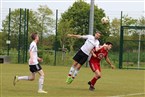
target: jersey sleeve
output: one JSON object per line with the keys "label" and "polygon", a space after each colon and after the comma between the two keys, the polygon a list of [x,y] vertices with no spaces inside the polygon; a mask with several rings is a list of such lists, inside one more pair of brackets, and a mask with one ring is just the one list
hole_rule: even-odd
{"label": "jersey sleeve", "polygon": [[29,50],[30,51],[34,51],[35,47],[35,45],[33,44],[31,44]]}
{"label": "jersey sleeve", "polygon": [[89,35],[83,35],[79,38],[87,39],[91,36]]}
{"label": "jersey sleeve", "polygon": [[95,48],[100,48],[100,42],[98,41],[95,46]]}

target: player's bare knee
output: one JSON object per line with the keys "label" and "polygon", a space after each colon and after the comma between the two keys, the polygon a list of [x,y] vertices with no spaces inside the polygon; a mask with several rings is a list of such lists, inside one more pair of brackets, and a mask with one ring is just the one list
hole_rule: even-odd
{"label": "player's bare knee", "polygon": [[44,75],[41,75],[40,78],[43,79],[44,79]]}
{"label": "player's bare knee", "polygon": [[99,80],[101,77],[101,75],[99,75],[98,78]]}
{"label": "player's bare knee", "polygon": [[101,74],[97,74],[95,75],[97,79],[100,79],[101,78]]}
{"label": "player's bare knee", "polygon": [[45,74],[43,73],[44,74],[40,74],[40,76],[44,77]]}
{"label": "player's bare knee", "polygon": [[32,81],[36,79],[34,78],[32,79],[29,80]]}
{"label": "player's bare knee", "polygon": [[29,81],[31,81],[35,80],[35,77],[29,77]]}
{"label": "player's bare knee", "polygon": [[101,78],[101,74],[98,74],[98,79]]}

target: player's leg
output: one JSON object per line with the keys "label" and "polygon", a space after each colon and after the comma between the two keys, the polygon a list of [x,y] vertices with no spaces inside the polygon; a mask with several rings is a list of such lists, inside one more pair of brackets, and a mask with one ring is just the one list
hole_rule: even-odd
{"label": "player's leg", "polygon": [[81,60],[77,61],[78,63],[72,76],[71,83],[73,81],[78,74],[80,69],[85,62],[87,61],[88,57],[88,55],[87,55],[81,51],[80,54],[80,58],[79,59]]}
{"label": "player's leg", "polygon": [[101,71],[97,70],[93,73],[95,73],[95,76],[91,79],[92,80],[87,83],[90,85],[89,90],[94,91],[95,89],[94,85],[95,85],[97,81],[101,76],[100,72]]}
{"label": "player's leg", "polygon": [[80,64],[78,64],[75,69],[74,73],[73,73],[72,77],[74,80],[77,75],[82,65]]}
{"label": "player's leg", "polygon": [[28,80],[31,81],[35,80],[35,72],[32,73],[32,71],[30,76],[28,76]]}
{"label": "player's leg", "polygon": [[81,67],[86,61],[88,57],[88,55],[86,55],[86,54],[81,51],[83,50],[79,50],[75,56],[73,58],[75,62],[74,64],[75,68],[74,66],[73,71],[72,77],[69,77],[68,80],[65,81],[69,84],[72,83],[72,82],[77,75]]}
{"label": "player's leg", "polygon": [[77,65],[72,76],[73,77],[68,77],[67,83],[70,84],[71,84],[77,75],[79,71],[79,69],[80,69],[82,65],[78,64]]}
{"label": "player's leg", "polygon": [[71,83],[72,79],[72,74],[74,73],[75,69],[76,65],[77,67],[78,62],[74,61],[74,62],[69,71],[67,79],[66,78],[66,83],[69,84]]}
{"label": "player's leg", "polygon": [[15,87],[16,83],[17,82],[21,80],[25,80],[32,81],[35,79],[35,73],[31,73],[31,75],[29,76],[14,76],[13,84]]}
{"label": "player's leg", "polygon": [[79,62],[74,61],[74,62],[69,71],[69,72],[68,76],[72,76],[72,74],[73,74],[76,67],[78,63]]}
{"label": "player's leg", "polygon": [[32,66],[28,66],[30,67],[31,75],[29,76],[14,76],[13,84],[15,87],[16,83],[17,82],[20,80],[27,80],[31,81],[35,79],[35,70],[34,72],[35,68],[33,64]]}
{"label": "player's leg", "polygon": [[97,70],[93,73],[95,73],[95,75],[92,79],[91,81],[90,81],[93,86],[95,85],[97,80],[101,78],[101,72],[98,70]]}
{"label": "player's leg", "polygon": [[39,89],[38,87],[38,93],[47,93],[47,92],[43,90],[44,78],[44,74],[43,70],[39,70],[41,71],[38,71],[39,75],[40,75],[38,85]]}
{"label": "player's leg", "polygon": [[88,57],[88,55],[87,55],[83,52],[80,50],[80,53],[78,54],[80,54],[78,58],[80,60],[77,61],[78,63],[75,69],[74,73],[72,77],[73,79],[77,76],[79,71],[83,64],[87,61]]}
{"label": "player's leg", "polygon": [[89,90],[93,91],[95,89],[94,86],[95,85],[97,80],[100,78],[101,78],[101,73],[100,64],[99,63],[89,62],[90,66],[90,67],[94,73],[96,75],[91,79],[92,80],[87,83],[90,85]]}
{"label": "player's leg", "polygon": [[40,75],[38,83],[38,93],[47,93],[47,92],[43,90],[44,78],[44,73],[40,65],[38,63],[37,66],[39,68],[38,71],[39,75]]}
{"label": "player's leg", "polygon": [[68,82],[66,83],[71,84],[72,83],[76,76],[77,76],[80,69],[85,62],[86,62],[87,58],[88,57],[83,57],[79,62],[79,64],[78,62],[76,66],[73,74],[71,78],[70,76],[68,79]]}
{"label": "player's leg", "polygon": [[74,62],[69,71],[66,81],[67,84],[70,84],[72,81],[72,76],[79,61],[81,57],[80,56],[80,52],[79,50],[73,58]]}
{"label": "player's leg", "polygon": [[71,79],[70,78],[70,83],[72,83],[72,82],[78,74],[80,69],[82,66],[87,60],[88,56],[84,55],[86,56],[82,56],[82,58],[77,65]]}

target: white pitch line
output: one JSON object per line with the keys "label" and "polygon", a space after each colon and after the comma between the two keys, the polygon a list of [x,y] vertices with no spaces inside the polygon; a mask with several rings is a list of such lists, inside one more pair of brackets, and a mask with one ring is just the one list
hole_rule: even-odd
{"label": "white pitch line", "polygon": [[109,97],[123,97],[134,96],[145,95],[145,93],[135,93],[133,94],[120,95],[112,96],[106,96]]}

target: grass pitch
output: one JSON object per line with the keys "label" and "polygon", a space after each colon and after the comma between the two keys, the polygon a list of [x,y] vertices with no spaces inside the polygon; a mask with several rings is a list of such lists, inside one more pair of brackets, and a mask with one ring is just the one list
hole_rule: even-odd
{"label": "grass pitch", "polygon": [[17,86],[13,86],[13,77],[16,75],[29,75],[29,69],[27,64],[0,64],[0,97],[145,97],[145,71],[141,70],[122,70],[114,69],[116,70],[108,69],[102,69],[102,78],[96,83],[95,87],[95,91],[90,91],[89,92],[87,83],[93,76],[94,75],[89,67],[88,68],[82,67],[78,75],[72,84],[68,85],[65,82],[70,66],[66,67],[60,66],[52,66],[42,65],[42,67],[45,73],[45,76],[44,89],[49,92],[46,94],[39,94],[37,93],[38,85],[38,80],[39,76],[37,73],[36,79],[33,81],[20,81],[15,85]]}

